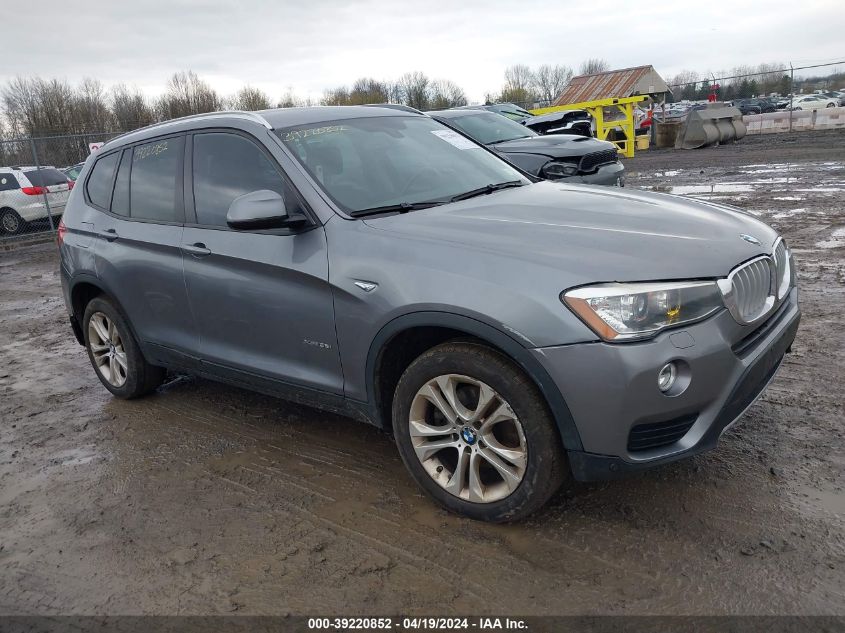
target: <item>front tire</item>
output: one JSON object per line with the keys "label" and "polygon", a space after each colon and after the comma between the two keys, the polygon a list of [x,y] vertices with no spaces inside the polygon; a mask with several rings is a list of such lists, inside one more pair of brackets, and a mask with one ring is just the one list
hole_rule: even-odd
{"label": "front tire", "polygon": [[129,399],[139,397],[152,391],[162,383],[165,377],[165,369],[148,364],[143,356],[125,317],[110,299],[100,296],[91,300],[86,307],[82,325],[88,355],[98,377],[104,386],[114,395],[120,398]]}
{"label": "front tire", "polygon": [[567,470],[558,431],[544,400],[534,383],[506,357],[482,344],[451,342],[436,346],[419,357],[405,370],[396,388],[392,407],[393,429],[401,457],[414,479],[427,493],[448,510],[479,520],[501,522],[522,519],[538,509],[559,489]]}

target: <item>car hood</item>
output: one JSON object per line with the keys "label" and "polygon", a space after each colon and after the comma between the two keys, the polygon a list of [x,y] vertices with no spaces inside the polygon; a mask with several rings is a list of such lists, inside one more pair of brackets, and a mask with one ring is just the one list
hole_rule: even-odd
{"label": "car hood", "polygon": [[[566,287],[593,282],[714,278],[724,277],[738,264],[762,253],[769,253],[778,233],[742,210],[667,194],[548,182],[541,182],[426,210],[366,219],[367,226],[413,240],[453,244],[456,250],[454,261],[456,267],[480,262],[480,252],[492,255],[498,263],[505,257],[514,267],[524,263],[554,269]],[[761,244],[757,245],[742,238],[742,233],[756,238]],[[417,255],[426,252],[410,246]]]}
{"label": "car hood", "polygon": [[516,139],[490,145],[492,149],[505,153],[537,154],[552,158],[558,158],[578,156],[582,156],[586,154],[616,148],[612,143],[584,136],[561,134],[537,136]]}

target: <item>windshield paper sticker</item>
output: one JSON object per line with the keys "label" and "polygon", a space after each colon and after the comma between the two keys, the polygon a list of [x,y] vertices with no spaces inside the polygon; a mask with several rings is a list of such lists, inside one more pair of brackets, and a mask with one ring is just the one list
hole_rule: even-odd
{"label": "windshield paper sticker", "polygon": [[304,129],[287,132],[282,139],[285,142],[289,142],[327,133],[346,131],[348,128],[341,125],[334,125],[332,126],[328,126]]}
{"label": "windshield paper sticker", "polygon": [[462,150],[478,148],[478,145],[456,132],[451,130],[434,130],[436,131],[431,131],[431,133],[454,146]]}

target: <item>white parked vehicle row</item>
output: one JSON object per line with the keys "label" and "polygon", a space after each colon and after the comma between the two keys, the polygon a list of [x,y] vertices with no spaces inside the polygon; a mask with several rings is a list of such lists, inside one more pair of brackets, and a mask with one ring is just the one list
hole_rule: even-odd
{"label": "white parked vehicle row", "polygon": [[792,100],[792,110],[814,110],[823,108],[836,107],[840,107],[840,100],[836,98],[815,94],[797,97]]}
{"label": "white parked vehicle row", "polygon": [[48,218],[48,203],[51,215],[56,216],[63,214],[68,195],[74,184],[66,175],[53,167],[16,166],[12,167],[0,167],[0,232],[7,234],[17,234],[25,231],[28,223]]}

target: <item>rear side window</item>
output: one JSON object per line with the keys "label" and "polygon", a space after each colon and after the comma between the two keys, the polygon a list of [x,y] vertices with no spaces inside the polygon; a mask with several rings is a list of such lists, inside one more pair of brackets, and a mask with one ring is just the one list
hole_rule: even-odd
{"label": "rear side window", "polygon": [[95,205],[104,209],[108,209],[112,190],[112,181],[116,164],[120,153],[113,153],[101,158],[96,162],[86,183],[86,188],[90,201]]}
{"label": "rear side window", "polygon": [[226,217],[229,206],[234,199],[244,194],[259,190],[272,190],[287,198],[288,205],[292,200],[285,188],[284,180],[272,162],[255,143],[240,135],[228,133],[204,133],[194,135],[193,148],[193,177],[195,206],[198,224],[213,226],[227,226]]}
{"label": "rear side window", "polygon": [[181,200],[182,158],[183,154],[184,136],[175,138],[163,139],[135,146],[132,151],[132,159],[129,183],[130,215],[133,219],[140,219],[163,222],[182,222]]}
{"label": "rear side window", "polygon": [[123,152],[115,181],[114,192],[112,200],[111,209],[112,213],[123,216],[129,216],[130,210],[129,182],[132,157],[132,149]]}
{"label": "rear side window", "polygon": [[40,168],[42,169],[23,172],[27,179],[31,182],[33,186],[50,186],[63,184],[67,184],[68,179],[65,174],[54,168]]}
{"label": "rear side window", "polygon": [[17,180],[13,174],[9,173],[0,173],[0,191],[16,190],[20,188],[19,184]]}

